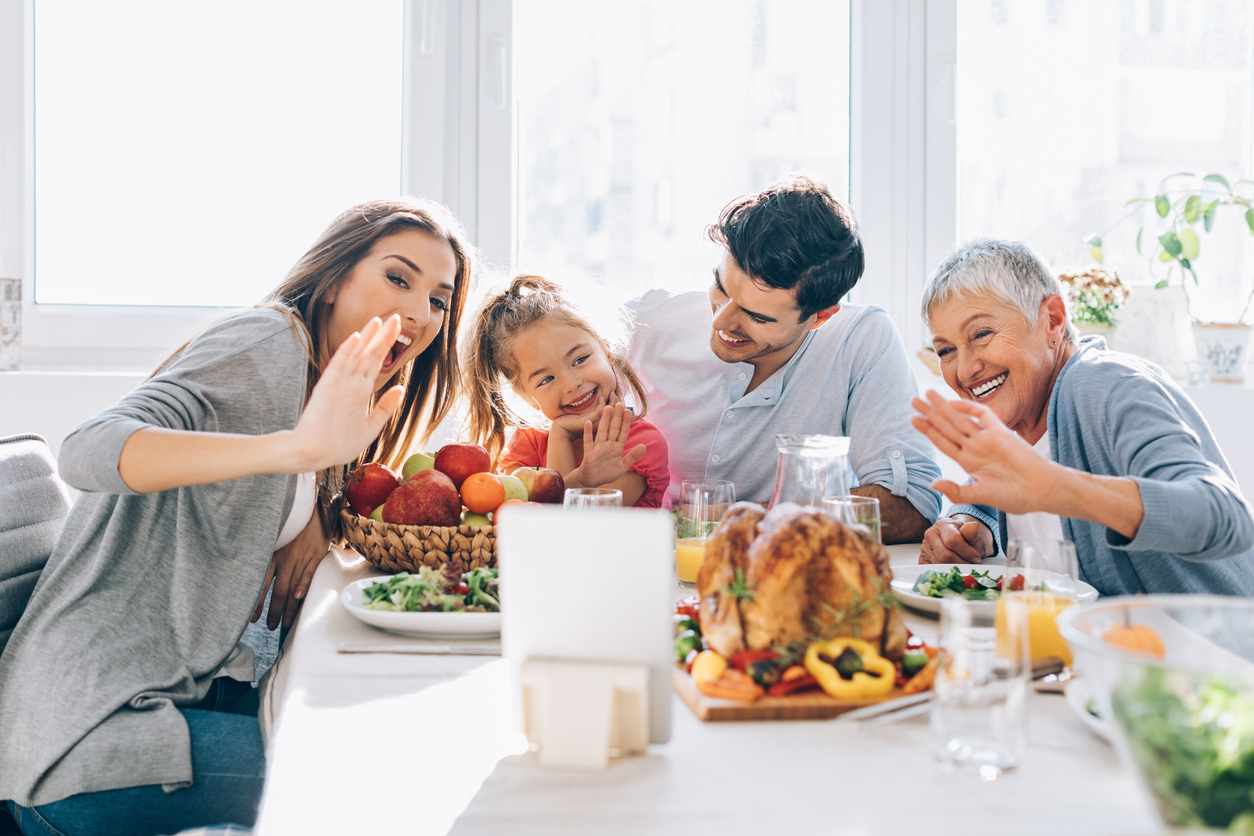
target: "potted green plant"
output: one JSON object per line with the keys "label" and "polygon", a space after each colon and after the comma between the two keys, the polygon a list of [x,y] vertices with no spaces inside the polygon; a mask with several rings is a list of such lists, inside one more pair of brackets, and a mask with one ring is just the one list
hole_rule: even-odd
{"label": "potted green plant", "polygon": [[1104,336],[1109,344],[1112,340],[1117,321],[1117,313],[1126,300],[1129,292],[1114,270],[1108,272],[1097,267],[1092,267],[1087,270],[1060,274],[1059,278],[1068,291],[1068,307],[1072,321],[1082,334],[1094,334]]}
{"label": "potted green plant", "polygon": [[[1242,382],[1253,329],[1245,320],[1254,297],[1253,287],[1234,322],[1201,322],[1193,313],[1189,284],[1190,278],[1195,291],[1200,284],[1197,265],[1201,257],[1202,235],[1209,235],[1218,223],[1229,230],[1235,227],[1254,236],[1254,181],[1243,179],[1230,182],[1223,174],[1213,173],[1200,177],[1190,173],[1177,173],[1164,178],[1154,196],[1133,198],[1124,205],[1128,212],[1111,229],[1143,211],[1146,204],[1152,204],[1156,217],[1151,216],[1151,225],[1139,226],[1136,237],[1136,251],[1147,258],[1156,288],[1166,288],[1178,279],[1189,307],[1199,357],[1206,365],[1212,380]],[[1103,258],[1101,236],[1092,235],[1085,239],[1094,258],[1101,264]]]}

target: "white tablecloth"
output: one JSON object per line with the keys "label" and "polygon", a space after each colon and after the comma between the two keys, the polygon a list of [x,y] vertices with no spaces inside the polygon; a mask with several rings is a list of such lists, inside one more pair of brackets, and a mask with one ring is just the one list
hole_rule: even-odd
{"label": "white tablecloth", "polygon": [[[511,728],[506,663],[495,657],[337,654],[338,643],[406,643],[357,622],[340,607],[337,594],[350,581],[377,573],[353,553],[337,550],[319,566],[275,683],[277,725],[271,742],[268,781],[256,833],[266,836],[285,834],[547,834],[562,833],[657,834],[872,833],[981,834],[1128,834],[1157,832],[1151,808],[1108,745],[1092,736],[1059,695],[1035,695],[1024,765],[993,782],[944,772],[934,759],[926,717],[866,731],[825,721],[701,724],[676,697],[672,741],[643,756],[616,760],[604,774],[549,771],[534,766],[523,737]],[[890,547],[895,563],[916,563],[918,547]],[[911,615],[911,629],[934,636],[935,622]]]}

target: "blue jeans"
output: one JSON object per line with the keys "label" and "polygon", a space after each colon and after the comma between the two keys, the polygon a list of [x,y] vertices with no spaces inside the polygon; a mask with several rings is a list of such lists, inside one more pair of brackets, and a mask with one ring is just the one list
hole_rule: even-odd
{"label": "blue jeans", "polygon": [[255,823],[265,776],[265,757],[257,715],[259,705],[257,691],[242,683],[217,679],[205,700],[194,708],[181,709],[190,731],[193,785],[167,794],[158,784],[74,795],[52,803],[29,809],[6,802],[24,836],[141,836],[145,834],[173,834],[185,829],[209,825],[232,824],[250,827]]}

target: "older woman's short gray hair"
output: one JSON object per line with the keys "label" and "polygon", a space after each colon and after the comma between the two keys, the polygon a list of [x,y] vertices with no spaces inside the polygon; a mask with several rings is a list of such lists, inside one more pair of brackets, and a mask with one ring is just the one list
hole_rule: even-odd
{"label": "older woman's short gray hair", "polygon": [[[1040,257],[1022,242],[991,239],[977,239],[964,244],[940,264],[926,282],[922,297],[921,311],[924,321],[929,324],[936,307],[955,296],[986,296],[1008,304],[1020,311],[1030,323],[1039,319],[1041,305],[1048,296],[1058,294],[1067,303],[1067,294],[1061,282]],[[1068,317],[1064,336],[1068,341],[1078,342],[1079,333]]]}

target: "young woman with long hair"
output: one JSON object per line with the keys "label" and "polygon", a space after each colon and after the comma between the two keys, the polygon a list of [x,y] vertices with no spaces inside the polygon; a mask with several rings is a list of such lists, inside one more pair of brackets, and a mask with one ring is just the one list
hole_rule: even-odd
{"label": "young woman with long hair", "polygon": [[196,825],[253,824],[265,768],[251,656],[237,644],[274,578],[270,626],[289,621],[336,529],[332,503],[347,469],[369,459],[396,465],[449,412],[460,373],[454,346],[472,270],[472,253],[458,224],[444,208],[422,201],[403,199],[365,203],[338,216],[262,306],[219,319],[176,350],[141,387],[67,437],[60,454],[61,473],[81,493],[21,619],[0,656],[0,793],[23,832],[60,835],[170,833]]}

